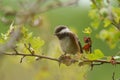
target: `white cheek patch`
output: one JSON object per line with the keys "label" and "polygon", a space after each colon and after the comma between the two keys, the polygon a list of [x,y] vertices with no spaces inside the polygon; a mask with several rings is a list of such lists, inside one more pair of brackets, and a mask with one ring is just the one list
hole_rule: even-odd
{"label": "white cheek patch", "polygon": [[71,32],[68,28],[64,28],[66,29],[61,30],[59,33]]}

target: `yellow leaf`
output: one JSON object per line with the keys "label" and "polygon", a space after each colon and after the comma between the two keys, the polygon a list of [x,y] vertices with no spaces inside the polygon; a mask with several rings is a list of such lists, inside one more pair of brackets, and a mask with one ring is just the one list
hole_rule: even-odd
{"label": "yellow leaf", "polygon": [[89,26],[88,28],[85,28],[83,32],[83,33],[90,34],[91,34],[92,30]]}

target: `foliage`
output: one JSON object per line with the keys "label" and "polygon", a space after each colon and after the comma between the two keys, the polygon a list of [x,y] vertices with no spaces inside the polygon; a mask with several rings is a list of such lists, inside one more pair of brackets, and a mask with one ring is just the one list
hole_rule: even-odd
{"label": "foliage", "polygon": [[[120,40],[120,29],[119,25],[120,27],[120,22],[118,21],[120,21],[119,17],[120,17],[119,13],[120,11],[118,7],[120,6],[113,6],[115,5],[111,2],[113,1],[107,0],[90,0],[92,1],[91,8],[92,8],[89,13],[89,15],[93,21],[92,20],[91,27],[93,27],[95,29],[103,29],[99,32],[101,33],[98,33],[97,38],[103,39],[102,40],[107,42],[110,47],[113,48],[119,47],[120,46],[116,44],[119,44]],[[119,1],[115,0],[117,2],[115,3],[119,5]]]}
{"label": "foliage", "polygon": [[[90,66],[91,68],[98,63],[101,63],[97,65],[100,65],[104,63],[108,63],[113,65],[120,64],[119,62],[120,60],[119,51],[118,49],[118,54],[113,53],[112,56],[106,56],[106,53],[102,50],[98,48],[99,47],[94,45],[98,43],[94,43],[93,37],[95,36],[96,38],[101,39],[104,43],[106,42],[111,49],[116,49],[114,48],[120,49],[120,7],[119,9],[120,2],[119,0],[115,0],[117,5],[115,5],[109,0],[91,0],[91,9],[90,9],[88,14],[91,19],[91,23],[88,26],[90,27],[84,28],[81,38],[84,39],[84,43],[82,41],[82,44],[84,44],[83,48],[84,51],[83,56],[78,59],[76,59],[76,54],[75,56],[67,55],[68,56],[61,55],[63,56],[56,55],[62,52],[60,51],[59,47],[55,48],[54,47],[58,46],[57,41],[52,38],[54,37],[48,36],[44,36],[48,38],[48,43],[44,41],[42,37],[38,36],[33,36],[34,34],[27,29],[26,26],[31,26],[24,23],[33,24],[31,25],[34,29],[36,25],[37,26],[40,26],[41,30],[42,29],[40,25],[42,20],[41,18],[41,14],[37,14],[45,10],[45,11],[64,6],[72,4],[71,0],[69,4],[65,3],[62,4],[62,1],[57,0],[55,3],[49,5],[49,1],[46,8],[45,5],[41,6],[40,11],[39,10],[38,6],[34,6],[36,7],[38,11],[33,11],[36,9],[32,8],[28,9],[25,5],[24,3],[25,9],[21,10],[21,12],[16,12],[19,13],[15,18],[15,20],[21,20],[22,27],[20,29],[20,35],[19,39],[16,39],[17,42],[14,47],[10,47],[12,49],[5,52],[11,51],[9,52],[14,53],[16,54],[9,54],[12,55],[21,55],[21,57],[14,58],[15,60],[14,62],[16,63],[18,58],[19,58],[21,63],[24,58],[25,58],[25,60],[23,64],[27,62],[27,61],[31,62],[32,60],[35,69],[37,64],[37,67],[39,63],[35,64],[35,60],[46,59],[54,60],[65,65],[60,66],[62,69],[63,74],[59,74],[60,69],[56,69],[56,64],[53,63],[48,61],[41,61],[39,62],[41,66],[38,66],[41,67],[36,69],[37,74],[35,80],[41,79],[46,80],[50,79],[54,79],[54,80],[58,77],[61,80],[73,79],[77,80],[78,79],[83,80],[83,78],[86,78],[86,73]],[[13,22],[10,26],[9,30],[5,33],[1,33],[0,44],[4,44],[3,45],[9,41],[11,37],[11,35],[15,35],[12,33],[21,25],[17,25],[13,26]],[[46,51],[50,57],[46,56],[43,55],[43,46],[49,46],[50,43],[50,47],[48,48],[45,47],[47,51]],[[60,20],[57,25],[62,23],[62,21],[64,25],[65,21],[66,20],[62,20],[61,19],[61,23]],[[71,22],[67,21],[71,24],[74,23],[76,24],[77,20],[79,23],[80,21],[75,19],[75,22]],[[67,70],[69,74],[69,77],[65,77],[64,75],[67,75],[66,72]],[[79,77],[79,72],[77,75],[76,73],[79,69],[81,73]],[[75,68],[76,66],[76,62],[78,66],[78,62],[79,63],[79,67]],[[53,12],[51,12],[50,16],[54,16]],[[94,30],[100,31],[94,34]],[[55,51],[50,52],[49,48],[50,48]],[[101,43],[102,47],[107,44],[102,44]],[[54,75],[56,78],[52,77],[50,75]],[[46,26],[42,25],[42,27],[46,28]],[[31,3],[27,4],[30,8],[30,4]],[[51,56],[53,56],[56,58],[51,58]],[[79,29],[83,30],[82,29],[81,26]],[[108,54],[111,51],[107,51]],[[53,52],[57,54],[52,54]],[[61,11],[59,12],[57,13],[61,13]],[[64,12],[66,11],[62,11],[62,13]],[[71,18],[75,17],[75,15]],[[77,27],[75,28],[73,29],[77,29]],[[44,8],[45,7],[45,9],[41,9]],[[13,13],[15,13],[14,10]],[[25,26],[22,25],[25,24]],[[50,32],[49,29],[48,32]],[[46,32],[43,33],[46,34]],[[85,64],[85,65],[82,64],[86,63]],[[59,14],[58,15],[60,18]],[[29,67],[30,69],[30,64]],[[39,71],[37,70],[40,69]],[[62,75],[60,76],[57,75]],[[74,78],[72,77],[75,76]]]}
{"label": "foliage", "polygon": [[[42,47],[44,44],[44,40],[40,39],[40,37],[35,37],[34,35],[34,38],[32,32],[29,32],[27,28],[23,27],[22,27],[20,31],[21,31],[21,39],[17,40],[18,41],[15,46],[16,49],[21,52],[25,54],[29,54],[29,52],[27,48],[25,47],[28,47],[33,51],[35,52],[33,53],[40,54],[42,53]],[[9,29],[5,34],[1,33],[2,38],[1,36],[0,41],[2,43],[3,43],[7,42],[16,28],[17,28],[17,26],[13,26],[13,23],[12,23]],[[29,58],[31,57],[27,58],[29,62],[30,61],[34,61],[36,59],[34,58]],[[14,50],[14,47],[13,48]]]}
{"label": "foliage", "polygon": [[97,50],[94,50],[94,52],[90,54],[86,55],[86,57],[90,60],[95,60],[100,59],[104,57],[104,55],[99,49],[95,49]]}

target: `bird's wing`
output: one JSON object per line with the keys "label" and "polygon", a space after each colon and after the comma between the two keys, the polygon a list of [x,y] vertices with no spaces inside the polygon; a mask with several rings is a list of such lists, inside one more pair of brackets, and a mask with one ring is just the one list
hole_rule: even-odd
{"label": "bird's wing", "polygon": [[[71,33],[69,34],[70,38],[74,41],[74,45],[75,43],[79,49],[80,53],[83,53],[82,45],[81,44],[78,37],[76,37],[78,36],[73,33]],[[73,35],[74,35],[74,36],[73,37]]]}
{"label": "bird's wing", "polygon": [[80,48],[80,52],[83,53],[82,45],[81,44],[78,38],[78,43]]}

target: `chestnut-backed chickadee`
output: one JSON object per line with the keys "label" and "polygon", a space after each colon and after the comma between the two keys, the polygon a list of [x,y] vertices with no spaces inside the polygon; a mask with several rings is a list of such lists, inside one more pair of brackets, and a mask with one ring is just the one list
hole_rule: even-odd
{"label": "chestnut-backed chickadee", "polygon": [[82,53],[83,53],[82,47],[80,41],[78,39],[77,35],[76,35],[71,31],[70,30],[67,26],[61,25],[59,25],[55,30],[55,34],[58,38],[60,42],[61,47],[64,53],[67,54],[76,54],[77,52]]}

